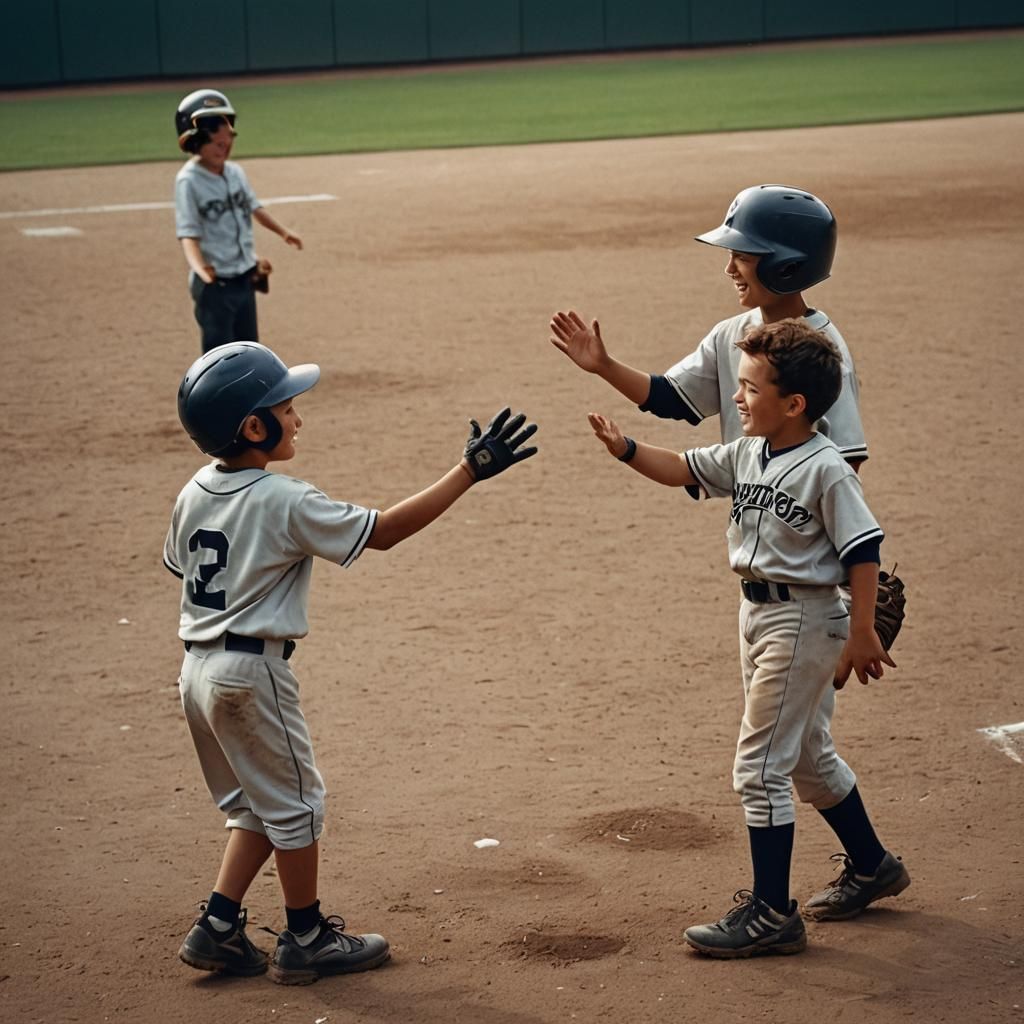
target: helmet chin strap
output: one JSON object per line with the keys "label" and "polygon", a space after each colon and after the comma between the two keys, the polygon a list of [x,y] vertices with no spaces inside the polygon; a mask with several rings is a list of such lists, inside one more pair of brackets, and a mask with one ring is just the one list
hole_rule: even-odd
{"label": "helmet chin strap", "polygon": [[268,408],[258,408],[253,413],[261,420],[267,432],[267,436],[262,441],[250,442],[251,446],[263,451],[271,451],[278,445],[283,436],[283,429],[279,421]]}
{"label": "helmet chin strap", "polygon": [[283,435],[283,429],[274,414],[267,408],[258,408],[252,414],[258,417],[266,429],[267,435],[262,441],[251,441],[240,432],[231,443],[216,451],[206,453],[217,457],[233,457],[241,454],[249,448],[254,448],[268,452],[274,449],[280,441]]}

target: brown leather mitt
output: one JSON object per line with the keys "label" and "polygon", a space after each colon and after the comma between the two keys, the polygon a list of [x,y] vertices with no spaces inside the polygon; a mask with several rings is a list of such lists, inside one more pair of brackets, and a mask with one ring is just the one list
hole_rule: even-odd
{"label": "brown leather mitt", "polygon": [[884,649],[888,651],[892,646],[902,626],[905,616],[905,585],[902,579],[895,574],[896,565],[891,574],[880,570],[876,600],[874,628],[882,643]]}

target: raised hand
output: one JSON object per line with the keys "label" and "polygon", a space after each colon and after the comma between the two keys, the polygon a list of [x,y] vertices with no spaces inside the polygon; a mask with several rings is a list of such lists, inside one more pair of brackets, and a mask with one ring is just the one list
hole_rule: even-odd
{"label": "raised hand", "polygon": [[617,424],[612,420],[600,414],[594,413],[588,413],[588,420],[597,438],[604,443],[610,454],[619,459],[625,452],[628,445],[625,438]]}
{"label": "raised hand", "polygon": [[551,343],[585,371],[597,374],[608,363],[609,357],[601,336],[599,322],[593,319],[589,327],[576,311],[556,312],[549,325],[552,333]]}

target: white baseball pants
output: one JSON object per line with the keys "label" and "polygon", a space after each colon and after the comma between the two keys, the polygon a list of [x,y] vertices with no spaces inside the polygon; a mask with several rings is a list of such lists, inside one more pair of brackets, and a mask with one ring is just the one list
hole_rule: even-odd
{"label": "white baseball pants", "polygon": [[734,762],[733,788],[740,794],[748,827],[769,827],[788,824],[795,820],[793,786],[801,800],[823,810],[840,802],[855,786],[856,776],[836,752],[830,730],[835,705],[834,672],[848,635],[849,613],[836,590],[834,596],[769,603],[742,602],[739,617],[740,650],[745,706]]}
{"label": "white baseball pants", "polygon": [[266,835],[277,849],[305,848],[320,838],[323,828],[325,788],[315,761],[307,725],[300,707],[298,681],[284,658],[209,649],[195,643],[185,655],[179,682],[183,708],[208,789],[219,808],[227,814],[226,828],[241,828]]}

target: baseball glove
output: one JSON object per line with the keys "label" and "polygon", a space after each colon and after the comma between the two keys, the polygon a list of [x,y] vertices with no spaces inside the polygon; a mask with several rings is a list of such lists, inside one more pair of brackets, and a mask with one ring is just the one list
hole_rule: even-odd
{"label": "baseball glove", "polygon": [[269,261],[265,259],[260,259],[252,272],[251,278],[254,290],[264,294],[269,293],[269,278],[272,271],[272,267]]}
{"label": "baseball glove", "polygon": [[895,574],[896,564],[892,573],[879,570],[879,577],[875,611],[874,628],[886,651],[890,650],[900,630],[905,617],[905,583]]}
{"label": "baseball glove", "polygon": [[471,431],[463,452],[476,481],[496,476],[511,466],[536,454],[537,447],[520,448],[537,430],[536,424],[530,424],[520,431],[527,417],[521,412],[511,417],[511,409],[506,407],[494,417],[483,432],[475,419],[470,419]]}

